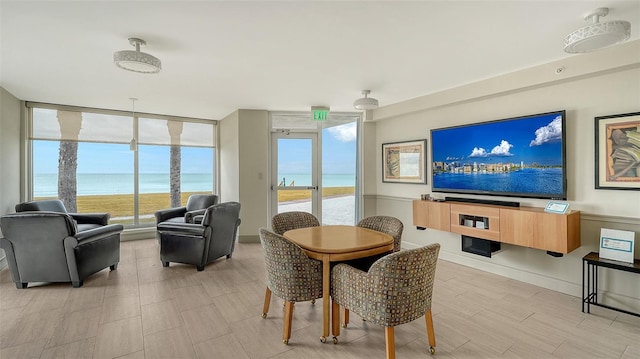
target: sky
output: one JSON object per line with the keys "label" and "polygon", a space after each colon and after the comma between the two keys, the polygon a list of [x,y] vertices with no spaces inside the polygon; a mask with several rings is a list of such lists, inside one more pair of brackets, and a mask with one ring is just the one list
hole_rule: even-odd
{"label": "sky", "polygon": [[[324,129],[322,133],[322,170],[324,174],[354,174],[356,167],[356,147],[357,127],[355,122],[347,124]],[[311,139],[303,139],[283,138],[278,143],[278,172],[286,174],[311,174]]]}
{"label": "sky", "polygon": [[538,165],[562,165],[562,117],[557,113],[553,113],[517,119],[474,124],[452,128],[433,130],[431,134],[433,161],[472,163],[505,163],[510,162],[530,164],[535,161]]}

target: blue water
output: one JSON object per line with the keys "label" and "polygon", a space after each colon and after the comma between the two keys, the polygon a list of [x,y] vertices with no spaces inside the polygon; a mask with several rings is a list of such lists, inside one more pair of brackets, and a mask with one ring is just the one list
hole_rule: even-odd
{"label": "blue water", "polygon": [[[77,195],[133,194],[133,174],[77,174]],[[169,193],[169,174],[140,174],[139,193]],[[211,174],[182,174],[181,181],[181,191],[186,192],[212,191],[213,185],[213,178]],[[57,197],[57,174],[36,174],[34,178],[34,197]],[[323,187],[355,186],[355,174],[324,174],[323,179]],[[286,184],[290,186],[291,180],[296,185],[310,185],[311,175],[299,174],[285,174]]]}
{"label": "blue water", "polygon": [[563,185],[562,169],[558,168],[551,168],[541,169],[527,168],[518,171],[503,173],[482,174],[480,173],[469,173],[465,174],[461,173],[440,173],[433,177],[433,188],[440,188],[481,191],[542,194],[555,195],[561,196]]}
{"label": "blue water", "polygon": [[[133,174],[77,174],[77,195],[83,195],[127,194],[133,194]],[[139,193],[169,193],[169,174],[140,174]],[[212,191],[213,185],[213,179],[211,174],[182,174],[181,179],[181,190],[184,192],[199,192]],[[34,197],[46,197],[57,196],[57,174],[38,174],[34,176]]]}

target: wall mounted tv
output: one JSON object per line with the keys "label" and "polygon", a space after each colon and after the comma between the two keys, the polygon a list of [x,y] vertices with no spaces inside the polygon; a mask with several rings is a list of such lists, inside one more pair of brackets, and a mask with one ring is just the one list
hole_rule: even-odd
{"label": "wall mounted tv", "polygon": [[566,177],[566,147],[565,134],[566,116],[563,110],[559,111],[431,130],[432,164],[432,191],[439,192],[567,200]]}

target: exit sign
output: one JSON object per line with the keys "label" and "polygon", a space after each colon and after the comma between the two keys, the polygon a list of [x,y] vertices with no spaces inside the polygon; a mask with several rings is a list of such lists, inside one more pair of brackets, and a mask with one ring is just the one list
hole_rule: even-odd
{"label": "exit sign", "polygon": [[324,121],[328,119],[329,113],[329,108],[327,107],[317,107],[313,106],[312,109],[313,120],[320,121]]}

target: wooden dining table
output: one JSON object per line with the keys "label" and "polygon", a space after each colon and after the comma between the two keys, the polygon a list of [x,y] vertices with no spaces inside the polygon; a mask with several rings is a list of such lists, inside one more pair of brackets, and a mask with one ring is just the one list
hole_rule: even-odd
{"label": "wooden dining table", "polygon": [[286,231],[283,235],[286,239],[298,245],[304,250],[308,257],[322,261],[323,265],[323,331],[320,339],[324,344],[329,335],[330,315],[330,274],[331,262],[344,261],[371,256],[391,251],[393,247],[393,237],[387,234],[361,227],[345,225],[328,225],[326,226],[309,227]]}

